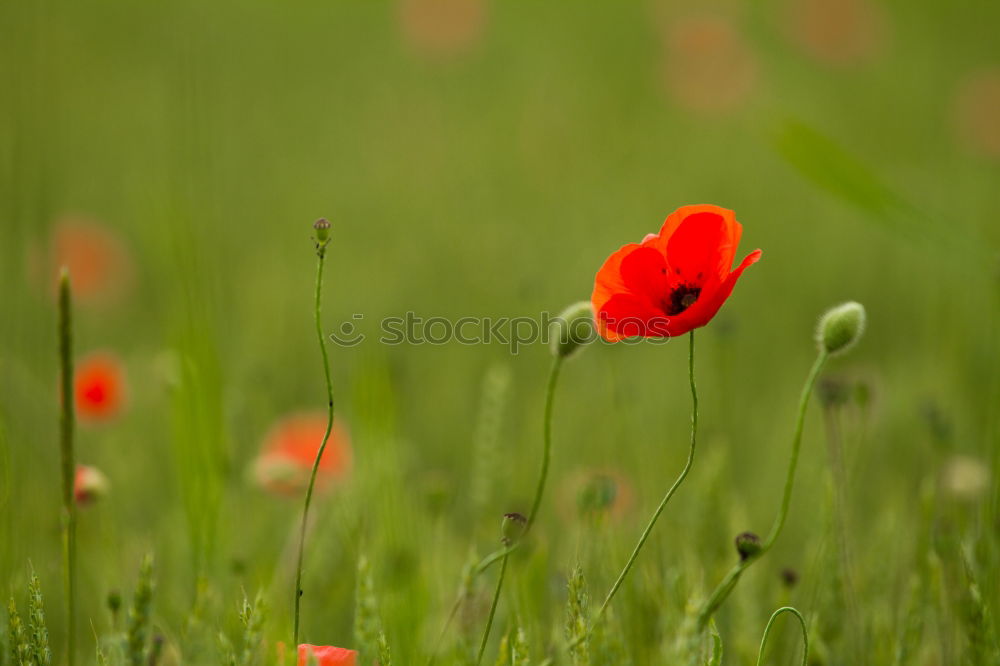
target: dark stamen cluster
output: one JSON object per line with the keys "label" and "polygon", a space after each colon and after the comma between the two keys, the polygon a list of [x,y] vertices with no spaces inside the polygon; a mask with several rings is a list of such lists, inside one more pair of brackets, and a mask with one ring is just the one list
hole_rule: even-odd
{"label": "dark stamen cluster", "polygon": [[694,304],[701,292],[701,287],[688,284],[683,284],[674,288],[667,298],[660,302],[667,315],[673,316],[681,313]]}

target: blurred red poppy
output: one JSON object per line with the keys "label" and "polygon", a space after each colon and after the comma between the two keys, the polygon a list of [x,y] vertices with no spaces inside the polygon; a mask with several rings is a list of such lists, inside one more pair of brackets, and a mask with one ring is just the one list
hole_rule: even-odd
{"label": "blurred red poppy", "polygon": [[567,476],[560,485],[558,497],[558,507],[562,518],[568,521],[579,518],[591,521],[620,521],[630,514],[635,502],[635,490],[628,478],[616,469],[601,469],[578,470]]}
{"label": "blurred red poppy", "polygon": [[81,421],[95,422],[108,420],[118,415],[125,403],[125,374],[121,364],[115,356],[107,352],[97,352],[84,357],[77,365],[74,381],[74,387],[76,411]]}
{"label": "blurred red poppy", "polygon": [[130,284],[133,272],[132,262],[124,244],[116,234],[100,224],[84,218],[68,217],[58,222],[52,232],[49,272],[53,285],[60,270],[64,266],[69,269],[75,298],[83,302],[109,303],[119,299],[125,292]]}
{"label": "blurred red poppy", "polygon": [[[284,495],[294,495],[304,490],[308,484],[311,469],[325,433],[328,418],[324,411],[294,414],[281,420],[273,426],[265,437],[261,452],[255,463],[254,472],[257,483],[267,491]],[[351,450],[347,433],[335,422],[317,472],[317,488],[322,488],[331,482],[345,477],[349,470],[351,462]]]}
{"label": "blurred red poppy", "polygon": [[488,8],[485,0],[401,0],[398,9],[399,21],[404,37],[414,49],[424,55],[445,58],[460,55],[470,50],[482,41],[488,17]]}
{"label": "blurred red poppy", "polygon": [[679,19],[666,30],[664,55],[666,82],[669,92],[679,105],[691,111],[722,112],[741,109],[747,98],[754,90],[758,69],[754,53],[736,23],[721,16],[696,16]]}
{"label": "blurred red poppy", "polygon": [[788,34],[808,54],[816,59],[832,65],[843,65],[858,64],[874,60],[885,48],[888,42],[889,22],[881,4],[869,0],[796,0],[786,3]]}
{"label": "blurred red poppy", "polygon": [[[313,662],[319,666],[355,666],[358,653],[353,650],[331,646],[316,646],[308,644],[300,644],[298,648],[298,666],[308,666]],[[313,657],[312,662],[309,657]]]}
{"label": "blurred red poppy", "polygon": [[1000,67],[993,66],[972,72],[962,79],[953,101],[953,122],[959,139],[967,149],[982,156],[1000,159]]}
{"label": "blurred red poppy", "polygon": [[598,329],[605,340],[614,341],[630,337],[673,337],[705,325],[712,319],[727,298],[745,268],[759,260],[762,252],[758,249],[747,256],[734,271],[731,267],[742,230],[732,211],[713,205],[694,205],[680,208],[666,218],[659,234],[649,234],[642,242],[625,245],[607,259],[597,274],[592,299]]}
{"label": "blurred red poppy", "polygon": [[109,482],[103,473],[95,467],[84,465],[77,465],[74,478],[74,497],[77,505],[87,505],[105,496],[109,489]]}

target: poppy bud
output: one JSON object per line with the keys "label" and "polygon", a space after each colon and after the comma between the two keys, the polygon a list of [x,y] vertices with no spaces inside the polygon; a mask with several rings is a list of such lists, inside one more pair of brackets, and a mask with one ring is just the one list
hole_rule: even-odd
{"label": "poppy bud", "polygon": [[735,539],[735,543],[736,549],[740,556],[742,562],[758,554],[761,550],[761,545],[760,538],[755,534],[751,532],[745,532],[738,535]]}
{"label": "poppy bud", "polygon": [[519,513],[506,513],[503,518],[501,528],[502,537],[501,542],[506,546],[514,545],[519,540],[526,530],[527,524],[527,520],[525,516]]}
{"label": "poppy bud", "polygon": [[820,319],[817,327],[816,338],[820,348],[830,354],[836,354],[847,350],[860,338],[864,330],[866,322],[866,313],[864,308],[861,304],[851,301],[832,308],[825,313]]}
{"label": "poppy bud", "polygon": [[321,255],[325,252],[325,249],[330,237],[330,230],[331,224],[326,218],[319,218],[313,225],[315,232],[315,238],[317,250]]}
{"label": "poppy bud", "polygon": [[562,311],[551,323],[549,332],[550,336],[550,350],[553,355],[560,358],[567,358],[578,352],[582,346],[590,342],[594,336],[593,311],[591,303],[584,300],[571,305]]}

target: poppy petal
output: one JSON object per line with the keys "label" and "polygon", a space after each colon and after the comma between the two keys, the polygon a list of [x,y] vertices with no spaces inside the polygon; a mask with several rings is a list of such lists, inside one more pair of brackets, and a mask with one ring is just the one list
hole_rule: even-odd
{"label": "poppy petal", "polygon": [[595,284],[591,299],[595,312],[616,294],[628,291],[622,279],[621,270],[621,265],[625,257],[642,246],[638,244],[631,243],[624,246],[609,256],[597,273],[595,279]]}
{"label": "poppy petal", "polygon": [[645,296],[654,303],[669,287],[669,280],[667,276],[667,266],[665,257],[652,247],[639,247],[623,257],[620,269],[622,281],[626,289],[640,295]]}
{"label": "poppy petal", "polygon": [[732,227],[723,216],[713,212],[698,212],[685,218],[667,241],[666,256],[671,270],[678,279],[690,284],[703,284],[710,276],[718,276],[721,280],[730,269],[735,247],[732,242]]}
{"label": "poppy petal", "polygon": [[663,311],[656,307],[642,296],[628,293],[621,293],[615,295],[596,311],[598,330],[607,341],[615,341],[632,337],[663,337],[668,335],[668,320]]}
{"label": "poppy petal", "polygon": [[[711,204],[697,204],[680,207],[668,216],[662,226],[659,235],[663,241],[665,250],[665,243],[688,217],[698,214],[707,213],[717,215],[723,218],[728,227],[736,222],[735,213],[731,210]],[[738,234],[733,240],[739,242]]]}

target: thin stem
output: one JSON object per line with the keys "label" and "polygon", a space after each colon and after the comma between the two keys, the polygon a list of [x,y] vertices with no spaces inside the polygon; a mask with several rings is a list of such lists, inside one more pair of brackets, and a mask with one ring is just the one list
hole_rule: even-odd
{"label": "thin stem", "polygon": [[499,575],[487,622],[481,642],[476,663],[479,666],[482,661],[491,631],[504,579],[508,561],[509,553],[503,556]]}
{"label": "thin stem", "polygon": [[809,646],[808,632],[804,618],[799,611],[792,607],[786,606],[778,609],[772,614],[766,626],[759,649],[756,665],[759,666],[763,665],[763,658],[766,644],[773,624],[779,615],[783,613],[792,613],[798,620],[801,628],[804,645],[804,650],[802,658],[802,666],[807,666],[808,662]]}
{"label": "thin stem", "polygon": [[543,455],[540,473],[532,506],[527,521],[525,533],[533,527],[542,499],[547,479],[551,455],[551,445],[552,441],[551,430],[552,415],[555,391],[563,361],[563,357],[557,355],[553,362],[548,380],[544,413],[543,434]]}
{"label": "thin stem", "polygon": [[68,270],[63,268],[60,276],[58,310],[58,341],[62,399],[60,425],[60,444],[62,487],[62,534],[67,620],[67,657],[69,666],[75,664],[76,550],[76,514],[73,491],[75,472],[74,437],[75,417],[74,372],[72,354],[71,290]]}
{"label": "thin stem", "polygon": [[598,611],[597,618],[602,617],[611,601],[623,583],[651,532],[654,526],[667,504],[688,474],[692,466],[696,449],[698,417],[698,401],[694,371],[694,330],[689,333],[689,379],[692,401],[691,435],[688,457],[684,468],[666,493],[646,526],[625,566],[612,587]]}
{"label": "thin stem", "polygon": [[300,529],[295,582],[293,640],[293,647],[298,645],[300,618],[300,600],[302,593],[301,585],[304,548],[310,506],[320,462],[328,442],[332,430],[334,415],[334,404],[332,383],[326,342],[321,323],[321,297],[325,251],[321,246],[318,253],[318,262],[315,292],[314,315],[316,331],[323,360],[328,402],[328,415],[326,429],[312,467],[305,497]]}
{"label": "thin stem", "polygon": [[743,572],[771,548],[783,529],[788,513],[800,449],[805,417],[809,400],[819,376],[829,355],[825,350],[820,350],[800,394],[797,417],[788,469],[780,508],[770,532],[757,553],[734,565],[703,606],[698,617],[698,627],[703,630],[710,619],[732,591]]}
{"label": "thin stem", "polygon": [[811,369],[801,393],[798,407],[798,411],[793,439],[792,453],[790,458],[782,500],[778,515],[767,538],[763,544],[762,552],[768,550],[773,544],[783,529],[789,509],[798,459],[800,451],[805,418],[809,400],[819,376],[828,358],[828,353],[821,349]]}

